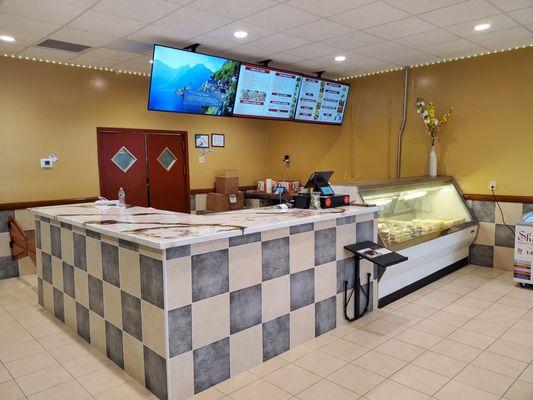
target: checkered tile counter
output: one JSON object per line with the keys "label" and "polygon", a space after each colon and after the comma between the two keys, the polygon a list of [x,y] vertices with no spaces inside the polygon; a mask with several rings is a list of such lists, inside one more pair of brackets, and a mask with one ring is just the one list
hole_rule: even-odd
{"label": "checkered tile counter", "polygon": [[[148,388],[160,399],[185,399],[345,323],[343,316],[343,280],[353,281],[354,263],[351,255],[342,246],[359,241],[377,239],[373,210],[362,209],[354,215],[334,217],[329,219],[165,249],[156,249],[41,216],[36,217],[37,266],[39,303]],[[366,273],[371,272],[374,278],[373,264],[362,263],[361,280],[366,283]],[[374,280],[370,283],[371,309],[377,302],[377,286]]]}

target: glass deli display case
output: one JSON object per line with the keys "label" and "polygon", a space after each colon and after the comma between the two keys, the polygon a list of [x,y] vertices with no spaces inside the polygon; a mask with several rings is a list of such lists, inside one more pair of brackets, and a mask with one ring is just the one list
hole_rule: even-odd
{"label": "glass deli display case", "polygon": [[414,291],[467,264],[470,246],[478,233],[478,223],[465,201],[459,187],[452,177],[420,177],[376,182],[364,182],[333,187],[337,193],[348,193],[354,202],[378,206],[377,229],[380,244],[408,258],[408,260],[386,269],[379,278],[378,291],[379,308]]}
{"label": "glass deli display case", "polygon": [[392,250],[397,251],[476,224],[475,220],[464,200],[460,191],[453,178],[448,177],[438,178],[417,178],[358,185],[359,196],[364,203],[377,205],[380,209],[378,219],[378,233],[383,245]]}

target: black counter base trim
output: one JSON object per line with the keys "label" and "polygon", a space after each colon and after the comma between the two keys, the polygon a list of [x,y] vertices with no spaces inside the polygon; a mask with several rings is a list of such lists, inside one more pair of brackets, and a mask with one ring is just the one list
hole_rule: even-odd
{"label": "black counter base trim", "polygon": [[468,257],[466,257],[425,277],[419,280],[412,283],[407,286],[392,293],[378,300],[378,308],[381,308],[413,292],[445,276],[467,265],[468,265]]}

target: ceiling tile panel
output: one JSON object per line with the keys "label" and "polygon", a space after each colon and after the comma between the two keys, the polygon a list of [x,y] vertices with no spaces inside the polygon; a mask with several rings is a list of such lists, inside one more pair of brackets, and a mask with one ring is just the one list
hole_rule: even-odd
{"label": "ceiling tile panel", "polygon": [[41,38],[53,32],[62,26],[54,24],[48,22],[38,21],[23,17],[0,13],[0,31],[5,34],[11,35],[16,38],[19,36],[33,36]]}
{"label": "ceiling tile panel", "polygon": [[[493,32],[518,26],[518,24],[510,18],[503,14],[499,14],[491,17],[485,17],[485,18],[456,25],[451,26],[446,29],[462,37],[475,39],[475,38],[486,35]],[[477,24],[487,23],[491,25],[491,27],[484,31],[475,31],[474,28]]]}
{"label": "ceiling tile panel", "polygon": [[306,24],[319,19],[316,15],[307,12],[296,8],[285,5],[278,5],[278,6],[265,10],[251,16],[244,18],[243,21],[251,24],[260,26],[269,29],[281,31],[289,29]]}
{"label": "ceiling tile panel", "polygon": [[33,57],[41,59],[45,59],[57,61],[66,61],[71,59],[77,56],[79,54],[65,51],[54,50],[40,47],[28,47],[18,55]]}
{"label": "ceiling tile panel", "polygon": [[301,38],[289,35],[282,33],[278,33],[273,35],[260,39],[251,43],[251,47],[252,46],[265,49],[270,50],[274,52],[279,52],[288,50],[305,45],[309,43],[309,41]]}
{"label": "ceiling tile panel", "polygon": [[385,0],[390,4],[412,14],[418,14],[442,8],[459,3],[466,1],[464,0]]}
{"label": "ceiling tile panel", "polygon": [[334,38],[321,41],[321,43],[327,45],[341,49],[349,50],[357,48],[382,42],[385,40],[361,31],[357,31],[352,33]]}
{"label": "ceiling tile panel", "polygon": [[493,4],[495,6],[504,11],[511,11],[529,7],[531,7],[533,2],[530,0],[489,0],[489,2]]}
{"label": "ceiling tile panel", "polygon": [[305,57],[307,58],[318,57],[330,54],[337,54],[341,51],[339,49],[329,46],[323,45],[319,43],[312,43],[290,50],[296,56]]}
{"label": "ceiling tile panel", "polygon": [[435,26],[416,17],[411,17],[382,25],[366,30],[370,33],[385,39],[396,39],[411,35],[418,34],[432,30],[436,27]]}
{"label": "ceiling tile panel", "polygon": [[288,30],[286,33],[313,41],[319,41],[347,34],[354,31],[345,25],[324,19],[321,19],[305,25]]}
{"label": "ceiling tile panel", "polygon": [[0,12],[30,18],[41,21],[50,22],[56,24],[65,24],[84,12],[85,8],[72,5],[51,0],[4,0],[0,2]]}
{"label": "ceiling tile panel", "polygon": [[440,27],[444,27],[495,15],[501,13],[498,9],[483,0],[471,0],[426,13],[420,15],[421,18]]}
{"label": "ceiling tile panel", "polygon": [[383,2],[380,1],[349,11],[333,16],[330,18],[336,21],[342,23],[355,29],[365,29],[404,18],[409,16],[408,14]]}
{"label": "ceiling tile panel", "polygon": [[144,23],[141,22],[89,10],[73,21],[68,25],[71,27],[91,32],[100,33],[106,35],[120,37],[125,36],[143,27]]}
{"label": "ceiling tile panel", "polygon": [[530,39],[533,44],[533,35],[530,31],[525,28],[521,27],[513,28],[489,33],[482,35],[470,40],[478,44],[483,46],[487,46],[496,45],[500,43],[507,43],[525,39]]}
{"label": "ceiling tile panel", "polygon": [[234,21],[228,18],[209,13],[189,7],[184,7],[172,13],[156,22],[156,25],[161,26],[187,34],[197,35],[201,35],[214,30]]}
{"label": "ceiling tile panel", "polygon": [[[275,33],[274,31],[264,28],[254,26],[240,21],[236,21],[208,33],[206,35],[217,39],[230,42],[230,46],[232,47],[251,42],[266,37]],[[238,39],[233,36],[235,31],[244,31],[248,33],[247,37],[242,39]]]}
{"label": "ceiling tile panel", "polygon": [[235,19],[239,19],[275,6],[279,4],[279,3],[273,0],[197,0],[190,4],[190,6],[198,9],[231,18]]}
{"label": "ceiling tile panel", "polygon": [[151,44],[136,41],[128,39],[120,39],[116,41],[105,46],[106,48],[134,53],[139,54],[145,54],[151,51],[153,47]]}
{"label": "ceiling tile panel", "polygon": [[441,58],[418,50],[411,49],[404,51],[387,53],[380,56],[379,59],[385,61],[390,62],[404,66],[419,64],[437,61]]}
{"label": "ceiling tile panel", "polygon": [[55,32],[48,37],[52,39],[94,47],[104,46],[116,40],[116,37],[77,29],[73,28],[67,26]]}
{"label": "ceiling tile panel", "polygon": [[422,34],[418,34],[395,40],[395,42],[409,47],[416,48],[420,48],[434,44],[437,44],[449,41],[458,39],[457,36],[445,30],[441,29],[436,29],[431,31],[425,32]]}
{"label": "ceiling tile panel", "polygon": [[421,50],[439,57],[446,58],[457,57],[463,55],[477,53],[485,51],[484,48],[469,41],[465,39],[459,39],[451,41],[425,47]]}
{"label": "ceiling tile panel", "polygon": [[399,44],[392,42],[383,42],[377,44],[361,47],[353,50],[355,53],[379,58],[380,55],[394,52],[407,51],[408,48]]}
{"label": "ceiling tile panel", "polygon": [[193,42],[191,40],[195,35],[188,33],[180,32],[173,29],[155,25],[149,25],[128,36],[129,40],[130,39],[150,44],[162,44],[177,47],[182,47]]}
{"label": "ceiling tile panel", "polygon": [[533,24],[533,7],[532,7],[521,10],[509,13],[510,16],[515,19],[522,24],[526,25]]}
{"label": "ceiling tile panel", "polygon": [[101,0],[93,9],[100,12],[143,22],[151,22],[163,17],[174,11],[181,6],[177,4],[162,0]]}
{"label": "ceiling tile panel", "polygon": [[342,13],[367,4],[371,3],[376,0],[289,0],[286,4],[312,13],[319,16],[326,17]]}

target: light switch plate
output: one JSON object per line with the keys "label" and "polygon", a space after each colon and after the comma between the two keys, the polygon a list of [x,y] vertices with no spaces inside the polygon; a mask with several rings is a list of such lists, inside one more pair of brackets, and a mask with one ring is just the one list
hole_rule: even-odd
{"label": "light switch plate", "polygon": [[199,158],[198,156],[198,161],[200,164],[204,164],[205,162],[205,158],[204,156],[200,156]]}

